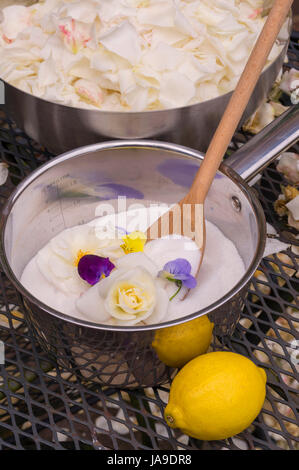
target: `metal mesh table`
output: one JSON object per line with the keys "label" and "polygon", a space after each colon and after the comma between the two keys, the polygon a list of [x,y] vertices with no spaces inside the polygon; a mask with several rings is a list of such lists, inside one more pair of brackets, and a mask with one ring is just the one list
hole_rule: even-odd
{"label": "metal mesh table", "polygon": [[[0,366],[0,449],[82,449],[145,450],[160,449],[164,450],[219,449],[299,449],[298,404],[298,385],[296,378],[298,373],[299,319],[298,299],[299,287],[299,241],[291,247],[281,253],[264,258],[259,269],[259,275],[253,278],[241,319],[233,336],[221,342],[216,337],[213,342],[213,349],[228,349],[242,354],[252,359],[267,372],[267,397],[262,411],[250,428],[236,437],[223,441],[203,442],[192,439],[178,431],[169,429],[163,418],[163,411],[168,398],[169,386],[128,392],[112,388],[102,388],[98,385],[80,382],[71,372],[57,367],[40,349],[32,335],[23,316],[21,298],[0,270],[0,338],[5,344],[5,366]],[[5,107],[0,107],[0,158],[8,163],[10,175],[6,184],[0,187],[0,210],[14,187],[29,173],[53,156],[14,126],[5,113]],[[267,219],[278,231],[282,240],[289,241],[289,232],[273,211],[273,203],[278,196],[283,179],[273,164],[264,171],[255,187],[264,208]],[[289,51],[290,62],[287,66],[298,67],[298,33],[294,33]],[[232,148],[251,137],[239,132],[232,143]]]}

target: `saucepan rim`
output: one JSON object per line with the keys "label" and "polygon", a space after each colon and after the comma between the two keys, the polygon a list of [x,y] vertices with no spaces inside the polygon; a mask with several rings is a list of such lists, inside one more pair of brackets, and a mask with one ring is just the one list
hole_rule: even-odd
{"label": "saucepan rim", "polygon": [[46,313],[59,319],[78,326],[99,330],[127,332],[137,332],[155,330],[181,324],[210,313],[232,300],[235,296],[250,280],[258,266],[263,255],[266,237],[266,228],[264,212],[258,199],[245,181],[233,170],[223,163],[220,168],[220,172],[233,181],[245,196],[249,203],[255,217],[258,233],[258,239],[255,253],[246,272],[234,287],[220,299],[205,308],[174,320],[156,324],[135,326],[118,326],[99,324],[83,320],[62,313],[46,305],[31,294],[21,283],[17,278],[11,268],[6,253],[4,239],[6,227],[12,208],[28,186],[50,169],[69,159],[81,157],[94,152],[112,149],[143,148],[173,152],[189,157],[202,160],[204,156],[201,152],[176,144],[151,140],[124,140],[120,141],[108,141],[81,147],[64,153],[52,159],[35,170],[20,183],[9,197],[4,207],[0,223],[1,236],[0,243],[0,257],[5,273],[18,291],[33,304]]}

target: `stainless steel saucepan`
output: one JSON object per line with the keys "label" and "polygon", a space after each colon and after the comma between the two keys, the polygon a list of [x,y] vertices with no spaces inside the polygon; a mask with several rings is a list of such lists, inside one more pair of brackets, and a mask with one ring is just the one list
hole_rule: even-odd
{"label": "stainless steel saucepan", "polygon": [[[184,107],[162,110],[139,112],[118,112],[82,109],[63,105],[37,98],[10,85],[5,82],[5,99],[8,111],[11,116],[20,128],[25,130],[28,135],[48,148],[53,153],[58,154],[82,146],[109,139],[137,139],[152,138],[189,146],[200,150],[205,151],[215,131],[232,93],[225,94],[214,99]],[[282,66],[286,55],[289,37],[283,37],[281,33],[277,40],[281,45],[282,49],[276,60],[265,69],[260,78],[242,119],[242,123],[255,111],[268,94]],[[291,18],[289,18],[289,35],[291,30]]]}
{"label": "stainless steel saucepan", "polygon": [[[240,316],[248,284],[258,266],[263,254],[266,235],[264,215],[259,202],[242,177],[248,180],[280,152],[299,139],[299,104],[286,112],[223,164],[214,181],[206,202],[205,212],[207,219],[217,225],[223,233],[235,243],[246,267],[246,273],[227,294],[203,310],[198,311],[174,321],[148,326],[115,327],[87,322],[68,316],[45,305],[35,298],[20,283],[21,274],[28,261],[54,236],[65,228],[88,222],[94,218],[96,208],[101,201],[108,201],[115,205],[117,196],[121,195],[140,200],[144,204],[153,201],[172,203],[182,198],[187,191],[203,158],[203,154],[182,146],[154,141],[118,141],[102,143],[80,148],[64,154],[37,169],[18,186],[6,204],[1,221],[1,259],[5,272],[17,289],[22,294],[27,318],[42,347],[57,360],[59,364],[71,370],[79,376],[105,385],[132,388],[157,385],[167,381],[172,370],[160,361],[151,345],[157,329],[179,325],[206,314],[215,324],[215,333],[219,335],[231,335]],[[239,176],[229,165],[237,169]]]}

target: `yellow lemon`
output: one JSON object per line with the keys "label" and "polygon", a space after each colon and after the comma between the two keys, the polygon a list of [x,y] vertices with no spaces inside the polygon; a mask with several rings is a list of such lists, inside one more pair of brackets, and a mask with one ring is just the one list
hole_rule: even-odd
{"label": "yellow lemon", "polygon": [[181,367],[197,356],[206,352],[211,342],[212,336],[212,332],[214,324],[209,321],[207,314],[194,320],[175,326],[162,329],[156,331],[152,345],[161,361],[171,367]]}
{"label": "yellow lemon", "polygon": [[201,440],[215,440],[224,439],[235,435],[247,428],[259,413],[264,403],[266,391],[266,374],[264,370],[258,367],[249,359],[236,353],[220,351],[204,354],[192,360],[178,373],[171,384],[169,402],[165,410],[165,418],[169,426],[173,428],[180,428],[184,433]]}

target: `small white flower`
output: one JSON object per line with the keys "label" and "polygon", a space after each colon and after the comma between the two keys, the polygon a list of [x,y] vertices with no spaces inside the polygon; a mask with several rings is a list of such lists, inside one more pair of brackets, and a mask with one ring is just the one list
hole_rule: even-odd
{"label": "small white flower", "polygon": [[87,320],[99,323],[110,323],[116,325],[133,325],[142,321],[149,324],[157,323],[163,320],[167,312],[168,306],[168,296],[163,288],[159,279],[155,279],[158,273],[158,269],[152,261],[143,253],[131,253],[116,261],[116,268],[108,277],[92,287],[79,298],[76,305],[79,311],[85,316]]}
{"label": "small white flower", "polygon": [[109,257],[112,262],[120,256],[124,256],[124,252],[120,247],[122,241],[118,239],[112,239],[102,238],[97,235],[96,228],[88,225],[83,225],[65,230],[56,236],[43,248],[37,253],[37,264],[39,269],[48,281],[61,290],[67,293],[76,293],[80,294],[88,288],[88,284],[80,278],[77,268],[79,262],[82,256],[89,254],[93,254],[104,257]]}

